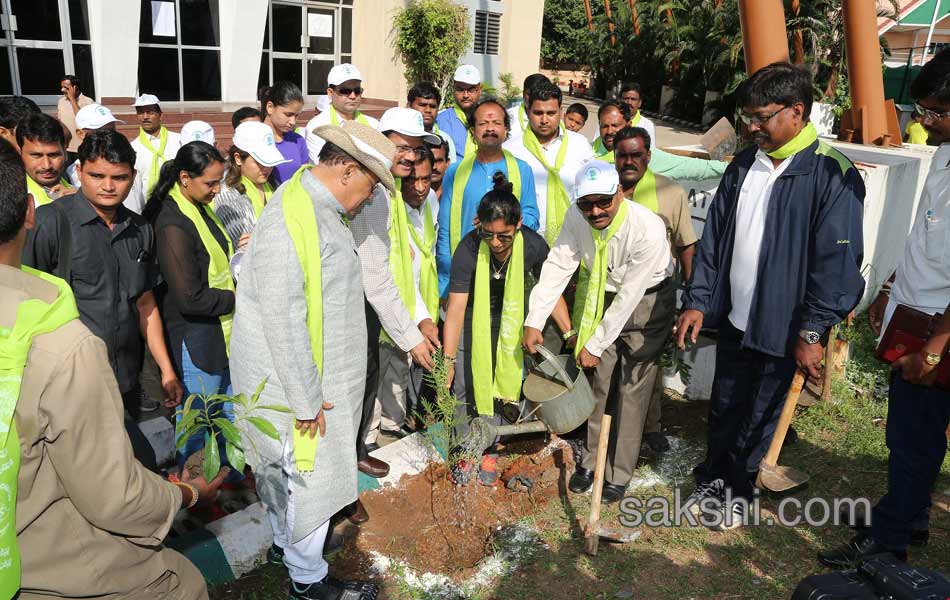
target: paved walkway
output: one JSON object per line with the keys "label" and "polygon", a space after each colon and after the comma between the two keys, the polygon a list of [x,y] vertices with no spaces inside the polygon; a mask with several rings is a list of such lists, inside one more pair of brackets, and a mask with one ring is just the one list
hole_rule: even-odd
{"label": "paved walkway", "polygon": [[[697,144],[702,134],[694,130],[686,129],[668,124],[658,120],[654,120],[659,146],[663,148]],[[566,96],[563,102],[564,108],[578,101],[588,107],[590,115],[585,127],[581,132],[587,138],[592,141],[598,136],[597,113],[600,104],[590,100]]]}

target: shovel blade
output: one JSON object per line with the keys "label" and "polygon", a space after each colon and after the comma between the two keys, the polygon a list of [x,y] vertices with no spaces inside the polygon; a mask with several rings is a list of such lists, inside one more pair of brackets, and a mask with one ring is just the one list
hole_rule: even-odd
{"label": "shovel blade", "polygon": [[806,474],[792,467],[779,465],[773,465],[761,464],[757,478],[757,486],[775,492],[782,492],[802,485],[808,481],[810,477]]}

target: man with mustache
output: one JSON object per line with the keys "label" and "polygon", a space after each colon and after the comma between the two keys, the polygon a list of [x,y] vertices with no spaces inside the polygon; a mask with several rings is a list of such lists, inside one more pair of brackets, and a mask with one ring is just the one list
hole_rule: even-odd
{"label": "man with mustache", "polygon": [[41,113],[36,113],[23,120],[18,126],[16,132],[16,139],[21,151],[22,160],[27,176],[27,187],[33,199],[35,207],[46,205],[61,196],[72,194],[76,191],[64,177],[66,166],[65,136],[61,124],[51,116]]}
{"label": "man with mustache", "polygon": [[[651,156],[651,139],[647,130],[639,127],[625,127],[614,136],[615,163],[624,197],[648,208],[662,219],[666,228],[667,238],[675,265],[681,268],[673,274],[677,284],[681,281],[689,281],[697,239],[685,190],[670,179],[654,174],[649,167]],[[644,429],[643,439],[655,453],[669,450],[669,442],[661,431],[661,407],[662,385],[654,388]],[[675,289],[679,285],[670,286],[659,303],[663,308],[675,306]],[[665,347],[669,329],[655,332],[662,340],[660,347]],[[669,326],[674,323],[674,312],[670,310],[667,316]]]}
{"label": "man with mustache", "polygon": [[433,157],[433,161],[431,177],[431,188],[436,198],[436,206],[442,195],[444,176],[450,164],[450,157],[455,155],[451,146],[444,138],[440,144],[427,146]]}
{"label": "man with mustache", "polygon": [[168,130],[163,124],[163,115],[159,99],[151,94],[142,94],[133,103],[140,126],[138,136],[131,142],[137,156],[135,167],[137,181],[126,202],[126,206],[135,212],[141,213],[154,185],[158,182],[160,168],[165,161],[174,159],[181,145],[180,134]]}
{"label": "man with mustache", "polygon": [[628,107],[630,116],[629,125],[632,127],[639,127],[646,130],[654,144],[656,143],[656,136],[655,127],[652,121],[642,115],[640,109],[642,105],[642,92],[639,84],[634,82],[624,83],[620,90],[620,99]]}
{"label": "man with mustache", "polygon": [[423,116],[423,121],[426,131],[440,136],[448,145],[451,156],[455,156],[454,143],[448,133],[441,131],[436,122],[442,97],[440,91],[430,82],[424,81],[418,83],[411,88],[407,95],[407,106],[420,112]]}
{"label": "man with mustache", "polygon": [[329,106],[309,121],[306,126],[306,139],[310,160],[313,164],[317,163],[324,141],[314,133],[314,128],[326,125],[339,125],[344,121],[354,120],[374,128],[378,127],[378,120],[359,111],[363,96],[364,90],[362,83],[363,77],[357,67],[346,62],[333,67],[328,74],[326,95],[329,100]]}
{"label": "man with mustache", "polygon": [[588,421],[586,441],[568,487],[573,493],[584,493],[591,489],[602,416],[606,413],[613,416],[602,503],[620,502],[636,468],[644,421],[658,371],[656,360],[663,348],[674,308],[675,287],[672,278],[672,263],[662,220],[648,208],[624,198],[616,168],[604,161],[592,161],[578,172],[575,182],[576,203],[567,211],[560,235],[551,250],[531,295],[522,344],[530,354],[543,340],[542,329],[573,274],[580,268],[572,320],[577,364],[588,371],[597,405]]}
{"label": "man with mustache", "polygon": [[529,121],[528,112],[530,104],[530,96],[534,89],[545,84],[551,84],[551,81],[544,75],[540,73],[534,73],[526,77],[523,82],[522,91],[522,101],[513,106],[508,109],[508,113],[512,124],[511,135],[512,139],[521,138],[529,127]]}
{"label": "man with mustache", "polygon": [[484,97],[474,104],[468,114],[468,124],[478,149],[450,166],[443,179],[444,192],[439,202],[439,227],[437,249],[437,259],[441,297],[446,297],[450,275],[452,256],[461,239],[475,228],[475,219],[478,206],[483,196],[494,188],[493,177],[496,172],[501,172],[512,185],[514,196],[520,201],[523,225],[537,232],[539,225],[539,216],[536,199],[534,180],[530,166],[503,148],[511,125],[509,115],[499,101],[490,97]]}
{"label": "man with mustache", "polygon": [[[811,73],[805,68],[778,61],[752,74],[737,90],[737,106],[755,144],[738,153],[725,172],[711,206],[693,264],[693,275],[683,296],[683,311],[677,323],[677,342],[683,349],[687,335],[694,343],[702,326],[719,328],[714,384],[708,419],[707,456],[694,470],[696,488],[689,501],[706,505],[721,503],[721,518],[714,528],[732,529],[744,523],[759,467],[773,434],[796,368],[813,378],[821,377],[822,347],[830,329],[848,315],[862,297],[865,283],[860,270],[863,256],[862,219],[865,190],[862,178],[848,158],[818,139],[814,126],[809,122],[813,93]],[[723,501],[729,488],[735,501],[729,507]]]}
{"label": "man with mustache", "polygon": [[465,157],[475,153],[476,146],[470,131],[468,113],[479,99],[482,91],[481,80],[481,75],[478,69],[471,65],[461,65],[456,70],[453,77],[453,89],[454,105],[441,111],[436,118],[436,124],[441,131],[447,133],[452,139],[455,151],[452,160],[453,164],[460,161]]}

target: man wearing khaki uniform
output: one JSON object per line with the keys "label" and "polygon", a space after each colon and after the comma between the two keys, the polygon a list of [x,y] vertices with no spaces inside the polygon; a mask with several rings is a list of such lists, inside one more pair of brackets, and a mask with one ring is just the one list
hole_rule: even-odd
{"label": "man wearing khaki uniform", "polygon": [[671,278],[672,266],[663,221],[648,209],[623,197],[616,168],[604,161],[593,161],[578,172],[575,182],[576,202],[568,209],[560,234],[545,261],[539,281],[531,293],[523,343],[530,353],[543,339],[540,331],[574,272],[581,267],[572,323],[577,332],[576,353],[578,365],[588,370],[596,405],[588,423],[587,440],[569,485],[572,492],[582,493],[591,488],[602,415],[606,412],[613,416],[602,500],[607,503],[620,501],[633,475],[639,453],[642,430],[658,370],[657,362],[674,308],[675,287]]}
{"label": "man wearing khaki uniform", "polygon": [[[647,130],[639,127],[628,127],[619,131],[614,138],[615,163],[624,197],[647,206],[661,218],[666,226],[667,238],[675,265],[679,267],[674,275],[677,288],[680,281],[688,281],[691,275],[693,257],[698,239],[693,224],[685,190],[672,180],[651,172],[648,166],[651,159],[651,139]],[[643,439],[654,452],[662,452],[669,449],[669,443],[661,429],[662,377],[658,376],[644,427]],[[671,332],[674,317],[671,312],[669,326],[662,334],[664,347]],[[672,293],[675,303],[675,289]]]}
{"label": "man wearing khaki uniform", "polygon": [[[11,463],[20,462],[14,490],[16,546],[7,545],[12,505],[8,505],[11,484],[3,483],[0,496],[0,557],[20,554],[20,572],[9,571],[10,562],[0,560],[0,595],[20,577],[19,599],[106,597],[117,600],[164,598],[186,600],[208,598],[204,580],[197,568],[181,555],[161,546],[179,509],[215,492],[202,481],[172,485],[144,468],[133,456],[127,436],[114,434],[123,428],[121,396],[103,342],[80,322],[72,293],[63,280],[19,266],[27,230],[34,223],[34,207],[26,192],[24,172],[13,149],[4,142],[0,144],[0,280],[0,407],[4,434],[16,432],[19,444],[5,447],[0,458],[0,482]],[[48,315],[35,320],[38,310]],[[25,323],[31,333],[22,336]]]}

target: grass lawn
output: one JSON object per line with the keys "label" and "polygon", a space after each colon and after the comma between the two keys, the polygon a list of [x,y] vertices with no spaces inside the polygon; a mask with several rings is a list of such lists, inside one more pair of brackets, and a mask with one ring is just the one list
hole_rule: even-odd
{"label": "grass lawn", "polygon": [[[564,494],[560,503],[553,502],[528,522],[540,533],[543,544],[537,544],[517,569],[481,589],[474,597],[482,599],[590,599],[639,598],[680,600],[684,598],[749,599],[789,598],[798,581],[808,575],[824,571],[814,558],[817,550],[846,541],[854,533],[845,526],[750,526],[722,534],[702,527],[642,527],[640,540],[621,546],[602,543],[596,558],[583,554],[583,536],[576,519],[586,519],[590,497]],[[887,487],[887,453],[883,428],[887,410],[881,387],[886,381],[887,369],[872,358],[873,342],[866,327],[858,326],[851,332],[852,354],[845,379],[834,383],[834,403],[819,403],[807,409],[800,408],[793,423],[801,438],[797,444],[785,448],[779,462],[794,466],[812,476],[808,484],[791,494],[803,504],[811,498],[868,498],[872,505]],[[287,582],[283,567],[265,566],[234,582],[212,590],[212,598],[270,599],[286,598]],[[924,548],[911,548],[911,563],[950,573],[950,516],[943,501],[932,508],[930,544]],[[668,400],[664,407],[664,423],[701,454],[704,441],[706,403]],[[397,572],[384,580],[382,598],[412,600],[432,597],[401,582]],[[635,490],[636,497],[673,496],[673,486],[661,485]],[[782,497],[769,496],[762,499],[763,519],[773,515]],[[934,492],[948,492],[950,467],[946,461]],[[603,512],[601,518],[618,527],[619,508],[615,505]],[[683,498],[693,490],[687,470],[678,483]]]}

